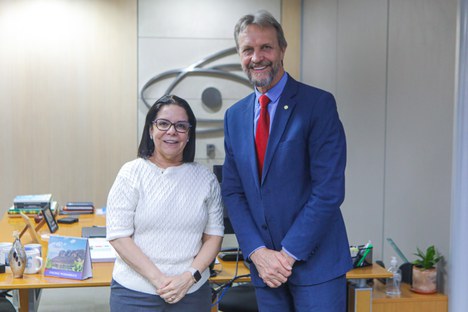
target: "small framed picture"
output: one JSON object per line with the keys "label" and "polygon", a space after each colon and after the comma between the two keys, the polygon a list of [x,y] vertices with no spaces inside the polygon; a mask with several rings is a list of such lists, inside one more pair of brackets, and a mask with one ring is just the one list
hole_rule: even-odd
{"label": "small framed picture", "polygon": [[58,229],[59,228],[54,216],[50,208],[50,206],[48,206],[42,210],[43,216],[46,222],[51,233],[53,233],[57,231]]}

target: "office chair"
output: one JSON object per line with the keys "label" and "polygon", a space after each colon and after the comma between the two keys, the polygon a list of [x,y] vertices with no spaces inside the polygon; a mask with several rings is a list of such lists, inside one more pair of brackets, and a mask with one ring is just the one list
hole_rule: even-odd
{"label": "office chair", "polygon": [[247,284],[242,284],[229,288],[220,300],[219,305],[219,310],[225,312],[257,312],[258,310],[254,286],[250,283],[245,283]]}
{"label": "office chair", "polygon": [[16,309],[12,303],[7,297],[11,297],[13,296],[8,293],[11,290],[3,290],[1,291],[0,292],[0,311],[5,312],[16,312]]}

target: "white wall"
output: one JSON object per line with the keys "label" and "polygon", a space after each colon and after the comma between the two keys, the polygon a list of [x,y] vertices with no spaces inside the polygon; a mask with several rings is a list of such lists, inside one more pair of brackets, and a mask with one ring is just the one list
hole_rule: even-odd
{"label": "white wall", "polygon": [[[276,18],[280,19],[281,0],[229,1],[206,0],[194,2],[190,0],[175,0],[170,2],[162,0],[139,0],[139,27],[138,39],[139,67],[139,91],[149,79],[168,70],[183,69],[224,49],[235,47],[233,36],[234,26],[238,19],[245,14],[252,13],[259,9],[269,10]],[[189,77],[184,80],[171,92],[187,100],[191,106],[197,118],[214,119],[222,120],[226,109],[238,100],[253,91],[252,87],[217,78],[206,77]],[[197,143],[196,160],[210,166],[224,163],[223,131],[208,135],[197,135]],[[222,108],[216,112],[212,112],[203,107],[201,99],[202,92],[209,87],[215,87],[221,92],[223,99]],[[145,93],[145,97],[151,104],[163,95],[168,85],[174,78],[166,81],[157,83]],[[144,119],[148,110],[140,98],[138,130],[140,138],[144,125]],[[235,54],[215,62],[214,64],[228,64],[235,63],[239,64],[239,55]],[[215,159],[209,158],[206,151],[207,144],[215,144]],[[198,123],[198,129],[206,129],[211,125]],[[245,77],[240,70],[236,74]],[[223,128],[222,122],[218,124]]]}
{"label": "white wall", "polygon": [[351,244],[365,243],[371,238],[375,247],[374,254],[381,254],[381,235],[383,220],[383,195],[385,136],[385,126],[386,54],[386,0],[375,1],[305,1],[303,16],[302,81],[330,91],[335,95],[347,136],[348,152],[346,198],[342,209],[345,217]]}
{"label": "white wall", "polygon": [[453,126],[457,1],[417,0],[412,1],[360,0],[304,0],[303,5],[303,30],[302,75],[303,81],[329,90],[335,94],[348,139],[347,193],[343,209],[351,243],[363,243],[371,239],[376,247],[374,257],[388,262],[395,253],[385,239],[391,237],[411,262],[417,247],[424,248],[433,243],[445,257],[449,256],[450,211],[452,147],[452,130]]}
{"label": "white wall", "polygon": [[[303,0],[302,81],[330,90],[335,94],[348,139],[347,195],[343,208],[351,243],[359,243],[372,239],[376,246],[375,258],[388,261],[393,252],[384,239],[390,235],[410,259],[415,248],[435,244],[446,257],[454,250],[449,251],[450,186],[454,90],[456,0]],[[76,61],[88,54],[77,53],[72,44],[53,46],[74,52],[63,55],[59,64],[71,66],[71,71],[65,70],[68,80],[51,78],[48,65],[57,63],[49,53],[35,54],[36,46],[24,45],[20,38],[8,37],[12,27],[0,30],[2,70],[0,75],[2,132],[0,130],[2,191],[0,202],[5,209],[17,192],[35,192],[38,187],[63,190],[62,200],[75,196],[90,196],[102,205],[106,194],[87,182],[95,180],[101,190],[107,189],[122,162],[136,153],[134,115],[126,109],[131,106],[135,57],[132,49],[134,12],[127,1],[119,1],[116,9],[103,9],[116,18],[99,27],[105,46],[92,45],[106,56],[98,59],[91,54],[92,61],[108,67],[100,71],[87,60],[81,67]],[[232,29],[237,19],[244,14],[263,7],[279,17],[282,0],[230,1],[203,0],[195,2],[188,0],[139,0],[138,69],[138,91],[147,79],[168,69],[183,68],[222,49],[233,46]],[[68,165],[78,159],[99,169],[88,172],[78,180],[68,173],[69,185],[59,179],[49,180],[47,171],[34,174],[34,181],[29,177],[38,167],[64,172]],[[223,161],[222,137],[209,137],[200,141],[197,157],[209,164]],[[212,82],[203,80],[179,90],[195,108],[197,114],[209,114],[201,108],[198,93]],[[27,148],[40,137],[58,150],[48,159]],[[86,12],[102,12],[99,8],[111,5],[109,1],[89,1],[82,4],[91,6]],[[220,83],[226,107],[243,95],[233,94]],[[216,143],[216,160],[206,160],[205,148],[208,143]],[[66,122],[51,135],[51,124],[65,116],[72,121],[72,127]],[[102,104],[110,105],[119,118],[101,119],[110,111],[102,111]],[[89,134],[85,117],[76,119],[79,114],[92,115],[93,133]],[[58,115],[48,113],[38,132],[37,118],[53,107]],[[146,109],[140,102],[138,133],[139,138]],[[87,92],[66,98],[68,93],[83,86]],[[117,130],[125,134],[125,139],[110,140]],[[10,87],[18,82],[32,84],[34,88]],[[4,24],[7,4],[3,1],[0,19]],[[50,39],[52,44],[72,38],[55,36]],[[88,165],[74,164],[73,170],[80,172]],[[65,158],[63,152],[71,145],[73,149]],[[64,69],[53,67],[52,74]],[[90,137],[90,152],[80,146],[88,146]],[[21,5],[30,2],[18,1],[13,5]],[[93,19],[99,26],[103,18]],[[99,141],[104,142],[105,150],[95,149],[103,145]],[[12,80],[11,72],[19,77]],[[112,41],[122,35],[123,40]],[[84,182],[87,190],[80,189]],[[99,88],[104,81],[106,88]],[[20,115],[27,112],[27,119]],[[219,111],[214,117],[223,116]],[[106,161],[112,158],[112,166]]]}
{"label": "white wall", "polygon": [[[186,69],[193,64],[227,48],[235,47],[233,35],[235,25],[238,19],[245,14],[252,13],[259,9],[265,9],[269,11],[279,20],[281,11],[281,0],[245,0],[227,1],[207,0],[195,2],[188,0],[174,0],[169,2],[162,0],[139,0],[138,5],[138,80],[138,88],[140,92],[148,80],[166,71],[177,69]],[[214,119],[223,120],[225,110],[237,101],[252,92],[253,88],[222,79],[210,77],[187,77],[171,92],[187,100],[191,106],[197,118]],[[224,160],[224,135],[223,130],[215,133],[207,135],[197,134],[197,140],[196,161],[203,163],[210,167],[215,164],[222,164]],[[221,92],[223,99],[222,108],[216,112],[211,112],[202,106],[201,95],[203,90],[209,87],[215,87]],[[155,83],[145,94],[148,103],[154,103],[166,90],[174,78]],[[138,106],[138,136],[140,140],[143,127],[148,109],[140,98]],[[221,59],[208,66],[215,64],[240,64],[238,55],[236,54]],[[223,246],[229,247],[238,245],[234,235],[227,235],[224,240]],[[207,144],[213,144],[215,148],[215,158],[209,158],[207,154]],[[197,126],[199,130],[209,128],[211,124],[204,124],[199,122]],[[240,76],[245,77],[242,72],[236,72]],[[218,126],[223,127],[222,121]]]}
{"label": "white wall", "polygon": [[[302,63],[302,80],[335,93],[348,140],[347,194],[343,209],[351,243],[363,243],[371,239],[375,246],[375,259],[382,259],[387,262],[395,254],[385,239],[391,236],[411,261],[416,247],[424,248],[433,243],[447,257],[449,253],[449,210],[450,206],[452,127],[455,55],[456,1],[416,0],[411,2],[382,0],[307,0],[303,2]],[[139,90],[149,78],[171,69],[184,68],[222,49],[234,46],[231,29],[241,15],[262,8],[269,10],[279,19],[282,1],[202,1],[191,7],[189,0],[180,0],[171,2],[140,0],[139,5]],[[187,99],[199,117],[222,118],[225,109],[251,90],[247,87],[240,87],[233,92],[221,80],[188,78],[173,92]],[[223,162],[222,132],[218,135],[198,137],[197,160],[210,165]],[[223,93],[223,109],[212,115],[201,106],[200,94],[207,86],[215,86]],[[139,101],[139,135],[148,109]],[[206,144],[216,144],[216,159],[207,159]],[[152,102],[159,97],[168,83],[151,89]],[[235,55],[218,63],[239,62]]]}

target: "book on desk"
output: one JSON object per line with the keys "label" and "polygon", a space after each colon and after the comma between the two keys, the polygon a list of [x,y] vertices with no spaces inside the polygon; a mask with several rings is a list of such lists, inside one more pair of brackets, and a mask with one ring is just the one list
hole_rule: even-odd
{"label": "book on desk", "polygon": [[116,252],[112,245],[108,242],[106,238],[100,237],[91,237],[93,238],[88,238],[90,250],[91,262],[114,262],[116,258]]}
{"label": "book on desk", "polygon": [[93,226],[89,227],[82,227],[82,237],[87,238],[89,242],[92,262],[114,262],[116,257],[116,253],[114,249],[111,244],[107,241],[106,236],[106,226]]}
{"label": "book on desk", "polygon": [[65,215],[70,215],[89,214],[94,214],[95,210],[95,208],[93,202],[67,202],[60,210],[60,214]]}
{"label": "book on desk", "polygon": [[104,226],[91,226],[89,227],[83,227],[81,230],[81,236],[85,238],[105,238],[106,236],[106,227]]}
{"label": "book on desk", "polygon": [[[28,216],[33,217],[37,215],[42,213],[44,209],[50,207],[50,209],[55,215],[55,211],[60,208],[58,208],[58,202],[53,200],[47,204],[43,203],[28,204],[23,203],[19,202],[19,199],[15,199],[18,201],[14,204],[8,209],[7,213],[8,217],[21,217],[21,213],[22,213]],[[17,197],[20,198],[22,197]]]}
{"label": "book on desk", "polygon": [[52,194],[32,194],[28,195],[17,195],[13,200],[13,204],[16,209],[25,208],[34,209],[32,208],[37,208],[42,209],[48,206],[49,206],[52,201]]}

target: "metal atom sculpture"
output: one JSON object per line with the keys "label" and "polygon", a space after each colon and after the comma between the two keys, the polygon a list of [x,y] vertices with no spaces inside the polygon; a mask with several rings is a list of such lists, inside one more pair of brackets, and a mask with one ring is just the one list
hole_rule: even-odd
{"label": "metal atom sculpture", "polygon": [[[174,78],[163,94],[166,95],[171,94],[172,90],[184,79],[191,76],[204,76],[213,77],[230,80],[244,85],[252,89],[252,87],[248,79],[233,72],[243,71],[240,64],[219,64],[208,66],[212,63],[226,56],[237,54],[236,48],[232,47],[218,52],[194,63],[185,68],[169,70],[155,76],[145,83],[140,92],[140,96],[146,107],[150,108],[151,104],[145,99],[145,91],[153,85],[165,79]],[[209,87],[202,92],[202,103],[213,110],[219,109],[222,105],[222,97],[221,93],[217,88]],[[198,123],[210,125],[207,129],[197,129],[197,133],[209,133],[223,131],[223,119],[197,119]]]}

